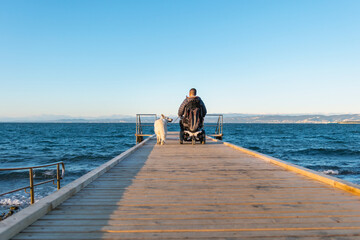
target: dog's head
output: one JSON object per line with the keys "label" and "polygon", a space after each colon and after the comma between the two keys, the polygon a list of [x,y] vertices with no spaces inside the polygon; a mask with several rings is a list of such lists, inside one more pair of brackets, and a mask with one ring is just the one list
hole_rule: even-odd
{"label": "dog's head", "polygon": [[167,122],[171,122],[174,120],[171,118],[167,117],[162,114],[161,115],[161,119],[163,119],[167,121]]}

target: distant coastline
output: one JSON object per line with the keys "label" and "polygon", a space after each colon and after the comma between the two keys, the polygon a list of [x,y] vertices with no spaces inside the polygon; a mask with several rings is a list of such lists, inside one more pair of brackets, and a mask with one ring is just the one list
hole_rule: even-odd
{"label": "distant coastline", "polygon": [[[241,114],[233,113],[231,114],[223,114],[224,118],[224,123],[259,123],[282,124],[356,124],[360,124],[360,114],[353,114],[323,115],[319,114],[315,115],[306,114],[302,115],[287,115],[275,114],[271,115]],[[26,118],[0,118],[0,123],[73,123],[136,123],[136,117],[127,115],[116,115],[104,117],[73,117],[67,116],[45,115],[47,116],[42,116]],[[205,122],[216,122],[218,118],[214,117],[207,117]],[[170,116],[176,120],[177,116]],[[148,122],[153,121],[151,118]],[[143,122],[147,122],[145,118]]]}
{"label": "distant coastline", "polygon": [[342,122],[337,122],[340,124],[360,124],[360,121],[340,121]]}

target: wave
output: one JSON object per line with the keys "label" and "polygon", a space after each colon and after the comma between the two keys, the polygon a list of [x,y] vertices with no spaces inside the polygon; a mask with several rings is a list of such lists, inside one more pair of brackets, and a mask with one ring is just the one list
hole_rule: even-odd
{"label": "wave", "polygon": [[53,144],[57,142],[54,140],[55,141],[49,140],[40,140],[39,143],[49,144]]}
{"label": "wave", "polygon": [[347,169],[343,169],[339,171],[339,175],[360,175],[360,170],[356,169],[358,170],[353,169],[351,170]]}
{"label": "wave", "polygon": [[[29,206],[30,204],[30,199],[29,195],[22,192],[23,193],[13,193],[5,196],[9,196],[7,197],[2,197],[0,200],[0,216],[7,214],[12,207],[16,206],[15,212],[17,212]],[[54,191],[43,192],[39,193],[39,188],[38,190],[35,194],[35,202],[37,202],[44,197],[45,197]]]}
{"label": "wave", "polygon": [[8,198],[2,198],[4,199],[0,199],[0,205],[15,206],[13,205],[17,206],[21,206],[27,203],[27,201],[25,200],[16,199]]}
{"label": "wave", "polygon": [[288,154],[292,154],[311,155],[319,155],[338,156],[360,156],[360,151],[356,150],[352,150],[343,148],[336,149],[326,148],[307,148],[309,149],[304,149],[292,151],[288,151]]}
{"label": "wave", "polygon": [[339,173],[339,171],[337,170],[333,170],[329,169],[327,170],[319,171],[327,175],[338,175]]}
{"label": "wave", "polygon": [[130,136],[123,134],[116,134],[112,135],[100,136],[103,138],[127,138]]}
{"label": "wave", "polygon": [[349,169],[342,169],[334,167],[332,167],[328,169],[316,170],[327,175],[341,175],[345,176],[350,175],[360,175],[360,170],[354,169],[353,168]]}
{"label": "wave", "polygon": [[30,205],[30,200],[28,196],[27,196],[23,193],[14,193],[12,194],[6,196],[8,197],[2,197],[0,200],[0,214],[3,213],[7,213],[9,210],[11,206],[16,206],[20,208],[18,209],[21,209]]}
{"label": "wave", "polygon": [[[23,171],[18,171],[0,172],[0,180],[12,181],[15,179],[19,180],[22,179],[28,179],[29,177],[29,172],[30,171],[27,170]],[[36,169],[33,171],[34,175],[34,180],[45,180],[49,179],[56,178],[56,170],[50,169]],[[87,169],[79,169],[77,170],[66,170],[65,173],[65,178],[70,177],[78,177],[83,175],[93,169],[85,170]]]}
{"label": "wave", "polygon": [[261,150],[261,148],[256,146],[251,146],[253,147],[247,147],[251,150],[257,151]]}

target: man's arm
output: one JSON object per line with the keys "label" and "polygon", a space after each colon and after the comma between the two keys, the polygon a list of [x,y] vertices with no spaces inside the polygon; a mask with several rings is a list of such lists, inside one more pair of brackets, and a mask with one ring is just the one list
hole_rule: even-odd
{"label": "man's arm", "polygon": [[207,110],[203,101],[202,100],[201,98],[200,100],[200,104],[202,108],[202,112],[203,116],[201,117],[205,117],[206,113],[207,115]]}
{"label": "man's arm", "polygon": [[178,116],[181,117],[184,115],[185,107],[188,101],[187,98],[182,102],[182,103],[179,108],[178,112]]}

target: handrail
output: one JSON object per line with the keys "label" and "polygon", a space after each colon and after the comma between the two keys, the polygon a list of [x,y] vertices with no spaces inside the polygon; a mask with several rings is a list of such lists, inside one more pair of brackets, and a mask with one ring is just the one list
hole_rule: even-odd
{"label": "handrail", "polygon": [[154,122],[157,118],[157,115],[155,114],[136,114],[136,134],[135,132],[136,140],[136,145],[144,140],[144,136],[151,136],[154,134],[144,134],[143,131],[142,127],[145,126],[153,126],[154,123],[149,123],[147,124],[142,123],[141,118],[143,116],[151,117],[152,115],[154,118]]}
{"label": "handrail", "polygon": [[214,124],[208,124],[205,126],[215,126],[215,133],[213,134],[207,134],[207,135],[215,137],[217,139],[222,140],[223,136],[223,114],[208,114],[205,116],[214,117],[218,117],[216,125]]}
{"label": "handrail", "polygon": [[[65,174],[65,164],[62,162],[57,162],[55,163],[37,166],[28,167],[10,168],[0,168],[0,171],[11,171],[29,169],[29,172],[30,186],[28,186],[9,191],[10,192],[1,193],[0,196],[1,196],[15,192],[22,190],[26,190],[25,191],[27,194],[26,189],[30,188],[30,192],[31,204],[35,203],[34,199],[34,187],[40,185],[47,183],[52,181],[54,185],[55,179],[57,182],[57,189],[59,190],[61,186],[60,184],[60,180],[64,178]],[[42,168],[51,166],[55,166],[53,165],[57,165],[57,173],[56,178],[55,178],[35,184],[34,185],[34,180],[33,169]],[[62,171],[60,176],[60,164],[61,165],[61,169]]]}
{"label": "handrail", "polygon": [[[142,126],[151,126],[154,124],[152,123],[144,123],[141,121],[141,117],[147,116],[146,117],[154,116],[154,117],[156,121],[157,115],[155,114],[136,114],[136,134],[135,132],[136,140],[136,144],[142,142],[145,136],[152,136],[152,134],[145,134],[144,135]],[[215,137],[217,139],[222,140],[223,136],[223,114],[208,114],[204,117],[218,117],[216,125],[214,124],[206,124],[205,127],[214,126],[215,128],[215,133],[213,134],[207,134],[207,135]]]}

